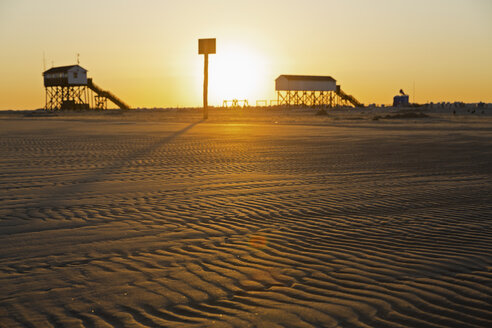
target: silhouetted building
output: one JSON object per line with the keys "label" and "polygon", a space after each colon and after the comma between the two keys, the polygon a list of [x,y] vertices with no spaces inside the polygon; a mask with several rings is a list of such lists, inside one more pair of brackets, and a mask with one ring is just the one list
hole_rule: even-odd
{"label": "silhouetted building", "polygon": [[394,99],[393,103],[393,107],[396,107],[409,106],[409,96],[407,95],[398,95],[400,96],[395,96]]}
{"label": "silhouetted building", "polygon": [[76,85],[78,86],[83,85],[87,85],[87,70],[78,65],[69,65],[71,66],[54,67],[48,70],[43,73],[45,87],[48,86],[61,86]]}
{"label": "silhouetted building", "polygon": [[50,110],[57,110],[72,109],[81,110],[93,108],[96,109],[107,109],[107,100],[109,100],[122,109],[127,109],[130,107],[108,91],[103,90],[93,83],[92,79],[87,77],[87,70],[78,65],[71,65],[67,66],[55,67],[43,72],[44,84],[46,91],[45,109]]}
{"label": "silhouetted building", "polygon": [[339,106],[352,106],[360,107],[364,106],[352,96],[345,94],[337,84],[335,79],[329,76],[285,75],[280,75],[275,81],[277,96],[277,101],[278,105],[326,106],[330,107]]}
{"label": "silhouetted building", "polygon": [[311,76],[289,75],[280,75],[276,80],[276,90],[279,91],[281,90],[288,91],[336,91],[336,80],[329,76]]}

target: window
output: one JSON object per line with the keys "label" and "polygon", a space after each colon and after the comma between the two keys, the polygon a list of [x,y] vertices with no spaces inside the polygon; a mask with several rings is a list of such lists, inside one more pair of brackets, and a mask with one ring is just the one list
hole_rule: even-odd
{"label": "window", "polygon": [[74,78],[76,79],[78,75],[78,73],[76,72],[74,72],[73,75]]}

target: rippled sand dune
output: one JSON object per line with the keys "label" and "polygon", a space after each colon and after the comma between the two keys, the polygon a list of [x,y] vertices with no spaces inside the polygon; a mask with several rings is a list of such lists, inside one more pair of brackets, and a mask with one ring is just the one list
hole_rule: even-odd
{"label": "rippled sand dune", "polygon": [[444,118],[407,121],[335,120],[310,116],[283,124],[278,117],[239,121],[215,119],[212,110],[210,122],[199,121],[199,113],[189,115],[180,120],[128,120],[124,116],[84,119],[71,117],[35,118],[10,117],[0,121],[0,327],[492,327],[492,118],[462,122]]}

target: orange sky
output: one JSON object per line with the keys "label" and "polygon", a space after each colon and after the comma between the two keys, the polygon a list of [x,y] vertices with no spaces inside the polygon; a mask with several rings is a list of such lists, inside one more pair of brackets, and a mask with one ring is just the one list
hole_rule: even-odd
{"label": "orange sky", "polygon": [[54,1],[0,0],[0,41],[2,46],[0,65],[0,109],[36,109],[44,106],[44,89],[42,84],[43,58],[45,52],[46,67],[74,64],[79,52],[81,64],[98,85],[111,91],[134,107],[148,107],[201,106],[203,58],[197,54],[197,39],[203,37],[217,37],[217,54],[210,58],[210,105],[221,105],[224,99],[248,99],[251,105],[258,100],[275,99],[274,80],[280,74],[332,75],[347,93],[354,94],[362,103],[390,103],[394,95],[402,88],[412,96],[414,82],[416,102],[439,101],[492,102],[492,0],[373,0],[303,0],[252,0],[242,1],[228,0],[132,1],[116,0]]}

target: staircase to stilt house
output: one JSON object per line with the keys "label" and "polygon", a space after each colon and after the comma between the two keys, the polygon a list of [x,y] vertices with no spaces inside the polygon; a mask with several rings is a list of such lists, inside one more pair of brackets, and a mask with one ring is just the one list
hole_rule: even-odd
{"label": "staircase to stilt house", "polygon": [[357,107],[363,107],[365,106],[356,99],[356,98],[351,95],[346,94],[344,91],[343,92],[339,86],[337,86],[337,89],[336,94],[342,99],[349,102],[350,103],[354,106]]}
{"label": "staircase to stilt house", "polygon": [[124,102],[119,98],[109,91],[107,91],[102,89],[93,82],[92,78],[88,78],[87,81],[87,86],[100,97],[103,97],[108,99],[121,109],[130,109],[130,106]]}

